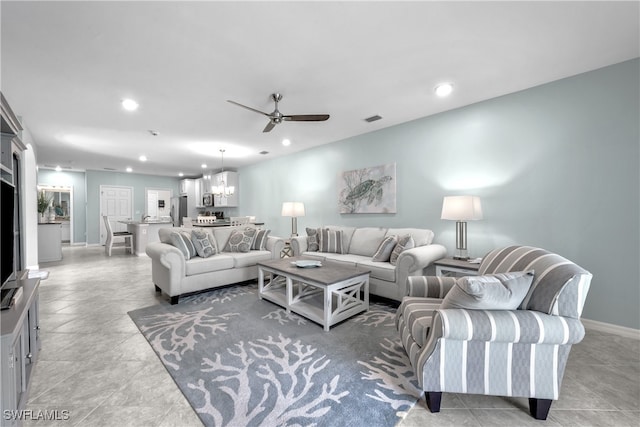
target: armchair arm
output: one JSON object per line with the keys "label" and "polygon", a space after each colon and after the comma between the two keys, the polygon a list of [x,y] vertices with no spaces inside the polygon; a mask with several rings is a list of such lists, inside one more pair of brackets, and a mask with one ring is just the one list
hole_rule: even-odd
{"label": "armchair arm", "polygon": [[438,309],[435,313],[432,326],[432,333],[446,339],[465,341],[475,340],[473,341],[520,343],[557,344],[561,345],[578,343],[583,339],[585,332],[584,327],[579,319],[547,314],[531,310],[490,310]]}
{"label": "armchair arm", "polygon": [[266,249],[271,252],[271,259],[279,259],[285,244],[285,240],[282,238],[274,236],[267,236]]}
{"label": "armchair arm", "polygon": [[417,297],[421,297],[438,298],[443,299],[448,292],[455,284],[457,279],[455,277],[425,276],[410,276],[407,280],[407,286],[408,296]]}
{"label": "armchair arm", "polygon": [[160,288],[170,296],[180,295],[182,292],[181,284],[183,279],[186,275],[186,262],[184,256],[180,250],[171,245],[159,242],[152,242],[146,246],[146,254],[152,259],[152,268],[151,270],[153,283]]}
{"label": "armchair arm", "polygon": [[308,243],[307,236],[297,236],[292,238],[291,236],[290,243],[294,256],[298,256],[304,252],[308,250]]}
{"label": "armchair arm", "polygon": [[396,263],[396,281],[398,288],[397,300],[400,300],[407,295],[407,278],[411,275],[415,275],[424,274],[427,267],[435,261],[446,256],[446,248],[438,244],[431,244],[429,245],[421,246],[403,251],[399,256]]}
{"label": "armchair arm", "polygon": [[185,260],[183,255],[180,250],[173,246],[165,243],[157,242],[153,242],[148,244],[145,251],[148,256],[154,261],[158,261],[165,267],[173,271],[175,269],[176,272],[182,272],[181,276],[185,276]]}

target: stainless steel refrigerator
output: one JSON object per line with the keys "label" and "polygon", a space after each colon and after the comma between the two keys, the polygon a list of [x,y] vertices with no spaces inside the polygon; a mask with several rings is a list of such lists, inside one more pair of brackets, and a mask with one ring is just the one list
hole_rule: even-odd
{"label": "stainless steel refrigerator", "polygon": [[189,216],[187,208],[187,196],[181,196],[177,197],[171,197],[171,208],[170,213],[174,227],[180,227],[182,224],[182,218]]}

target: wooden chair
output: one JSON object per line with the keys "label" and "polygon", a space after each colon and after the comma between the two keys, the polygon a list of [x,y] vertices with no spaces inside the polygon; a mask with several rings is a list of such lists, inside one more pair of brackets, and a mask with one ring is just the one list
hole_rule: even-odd
{"label": "wooden chair", "polygon": [[[109,257],[111,255],[112,249],[115,245],[115,247],[122,247],[128,249],[129,253],[133,253],[133,235],[130,231],[114,232],[112,229],[109,221],[108,216],[104,215],[103,218],[105,225],[107,233],[107,238],[105,244],[105,251]],[[122,244],[115,244],[114,240],[117,238],[123,238]]]}

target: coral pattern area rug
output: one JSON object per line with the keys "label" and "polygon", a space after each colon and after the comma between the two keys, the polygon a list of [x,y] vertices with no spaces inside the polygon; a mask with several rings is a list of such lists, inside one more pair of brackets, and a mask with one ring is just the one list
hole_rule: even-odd
{"label": "coral pattern area rug", "polygon": [[332,327],[328,333],[321,326],[294,314],[288,314],[278,306],[257,297],[257,286],[253,284],[230,287],[182,298],[179,305],[157,305],[133,311],[129,314],[155,351],[205,425],[216,426],[394,426],[417,401],[420,391],[394,324],[395,308],[380,304],[372,304],[370,310]]}

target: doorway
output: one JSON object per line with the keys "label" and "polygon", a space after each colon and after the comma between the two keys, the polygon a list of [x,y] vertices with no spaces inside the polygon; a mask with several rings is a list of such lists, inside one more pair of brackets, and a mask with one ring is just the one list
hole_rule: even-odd
{"label": "doorway", "polygon": [[112,229],[114,232],[127,230],[127,225],[118,221],[131,220],[133,215],[133,187],[127,187],[100,185],[100,216],[99,220],[100,230],[100,244],[104,245],[106,241],[106,229],[103,218],[104,215],[108,216]]}
{"label": "doorway", "polygon": [[52,218],[56,221],[62,223],[62,242],[70,244],[74,242],[73,201],[73,186],[56,186],[45,184],[37,184],[38,192],[44,192],[47,199],[51,200],[48,211],[44,214],[48,218]]}

